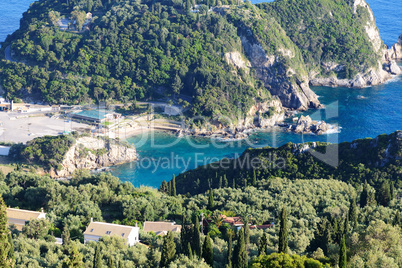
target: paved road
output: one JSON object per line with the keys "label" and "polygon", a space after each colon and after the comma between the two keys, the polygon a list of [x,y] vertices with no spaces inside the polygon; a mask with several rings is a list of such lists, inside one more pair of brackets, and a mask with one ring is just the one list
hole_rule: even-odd
{"label": "paved road", "polygon": [[5,59],[12,62],[16,62],[12,59],[11,53],[11,49],[10,45],[6,47],[5,50]]}

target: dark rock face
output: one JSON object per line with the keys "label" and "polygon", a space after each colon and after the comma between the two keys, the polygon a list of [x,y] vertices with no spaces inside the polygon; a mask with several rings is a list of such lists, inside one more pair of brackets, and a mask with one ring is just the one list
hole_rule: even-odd
{"label": "dark rock face", "polygon": [[324,107],[320,103],[315,93],[309,87],[307,77],[305,80],[306,82],[296,80],[294,83],[292,77],[288,76],[289,71],[280,60],[278,56],[274,55],[269,56],[260,45],[256,41],[246,37],[242,37],[241,39],[245,51],[250,61],[252,67],[256,72],[258,78],[264,83],[265,87],[269,89],[272,95],[278,96],[284,107],[297,110],[306,110],[309,108],[320,108]]}

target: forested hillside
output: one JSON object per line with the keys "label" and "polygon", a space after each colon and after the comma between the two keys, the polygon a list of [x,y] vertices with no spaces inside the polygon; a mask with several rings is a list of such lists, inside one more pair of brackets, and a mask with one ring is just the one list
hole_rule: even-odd
{"label": "forested hillside", "polygon": [[[377,65],[379,54],[368,37],[363,26],[370,15],[368,9],[358,6],[356,11],[352,1],[305,0],[301,1],[280,0],[253,6],[249,2],[236,6],[237,2],[220,1],[196,2],[177,0],[167,1],[54,0],[41,0],[33,3],[21,20],[21,28],[6,40],[3,50],[10,45],[14,59],[26,64],[2,61],[0,78],[7,97],[16,99],[33,95],[50,103],[78,104],[87,102],[144,100],[163,95],[178,99],[180,93],[194,98],[189,115],[205,115],[218,120],[220,115],[232,117],[237,112],[248,113],[252,105],[269,100],[273,94],[279,96],[284,106],[295,109],[318,108],[319,101],[308,85],[310,73],[330,75],[334,72],[340,77],[353,77],[357,73]],[[330,62],[342,66],[338,71],[321,68],[322,64]]]}
{"label": "forested hillside", "polygon": [[[293,180],[277,178],[261,179],[256,186],[249,186],[239,189],[224,187],[191,197],[164,192],[149,188],[135,188],[129,183],[121,183],[119,179],[106,174],[92,175],[86,172],[77,172],[70,182],[56,181],[48,177],[22,172],[14,172],[0,178],[1,193],[7,206],[35,210],[43,207],[47,213],[47,220],[33,220],[20,232],[12,231],[13,254],[8,258],[15,258],[16,267],[51,267],[63,264],[75,263],[72,267],[101,267],[107,265],[117,267],[215,267],[247,267],[247,262],[254,267],[270,267],[276,262],[283,263],[284,267],[313,267],[334,266],[339,263],[340,256],[344,256],[351,267],[358,267],[362,262],[368,267],[397,267],[401,265],[399,254],[402,241],[400,213],[401,207],[401,189],[393,189],[385,206],[373,199],[374,189],[368,185],[355,188],[349,184],[335,180]],[[172,233],[162,238],[151,233],[140,232],[141,244],[128,248],[119,237],[104,237],[98,244],[93,242],[83,244],[83,233],[91,217],[95,220],[141,226],[145,220],[174,220],[183,226],[182,234]],[[243,228],[239,231],[223,221],[220,215],[237,216],[252,225],[274,223],[273,227],[266,229]],[[202,216],[209,222],[202,231],[198,223]],[[58,245],[54,243],[54,236],[64,238],[64,245]],[[340,255],[343,235],[345,238],[346,255]],[[287,240],[280,240],[285,231]],[[286,246],[286,250],[280,250],[279,245]]]}
{"label": "forested hillside", "polygon": [[[388,135],[381,135],[373,139],[369,138],[357,140],[353,142],[345,142],[338,145],[334,144],[319,143],[297,144],[288,143],[278,148],[247,149],[238,159],[224,159],[219,162],[197,168],[179,175],[176,179],[176,188],[178,193],[184,193],[196,194],[205,192],[210,188],[218,188],[224,186],[244,187],[246,185],[256,185],[261,178],[284,177],[291,179],[317,179],[321,178],[334,179],[347,182],[357,187],[366,181],[378,188],[386,181],[394,183],[401,188],[402,170],[401,166],[402,152],[402,132],[399,131]],[[331,152],[327,155],[313,156],[308,149],[321,153]],[[339,160],[335,167],[331,166],[331,162],[324,162],[335,158]]]}

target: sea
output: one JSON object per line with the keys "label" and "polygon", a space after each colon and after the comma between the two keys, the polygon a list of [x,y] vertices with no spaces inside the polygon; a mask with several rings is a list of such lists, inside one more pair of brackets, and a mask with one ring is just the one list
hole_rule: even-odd
{"label": "sea", "polygon": [[[319,121],[324,120],[335,128],[326,135],[297,134],[286,132],[278,128],[251,133],[249,140],[226,142],[215,139],[184,137],[179,138],[171,134],[160,132],[149,132],[129,138],[128,141],[136,146],[139,156],[139,160],[134,162],[110,168],[111,173],[124,181],[132,182],[135,187],[144,186],[159,187],[162,181],[171,179],[173,174],[177,175],[185,171],[226,157],[233,158],[242,154],[246,149],[251,147],[256,148],[268,146],[277,147],[289,142],[298,143],[313,141],[320,141],[337,143],[361,138],[372,137],[385,133],[391,133],[397,130],[402,130],[402,80],[400,75],[382,85],[360,89],[317,87],[312,88],[326,108],[322,110],[315,111],[311,110],[304,113]],[[383,41],[389,46],[395,43],[402,31],[402,0],[367,0],[373,10]],[[0,41],[4,41],[7,35],[18,29],[20,19],[32,1],[28,0],[0,0]],[[255,0],[251,3],[257,3],[262,1]]]}

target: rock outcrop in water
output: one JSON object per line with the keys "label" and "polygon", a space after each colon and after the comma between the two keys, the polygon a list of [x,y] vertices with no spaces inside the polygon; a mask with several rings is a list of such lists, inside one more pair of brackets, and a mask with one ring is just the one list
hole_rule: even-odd
{"label": "rock outcrop in water", "polygon": [[330,129],[329,125],[323,121],[320,122],[314,121],[309,117],[311,116],[305,116],[301,115],[296,124],[294,125],[289,126],[288,130],[297,133],[313,133],[318,135],[322,135]]}
{"label": "rock outcrop in water", "polygon": [[74,171],[78,169],[85,169],[92,170],[121,164],[133,161],[137,159],[137,154],[134,147],[121,143],[115,140],[107,140],[99,138],[89,137],[81,137],[76,140],[74,145],[68,150],[62,163],[62,169],[56,172],[55,176],[60,177],[66,177],[71,176]]}

